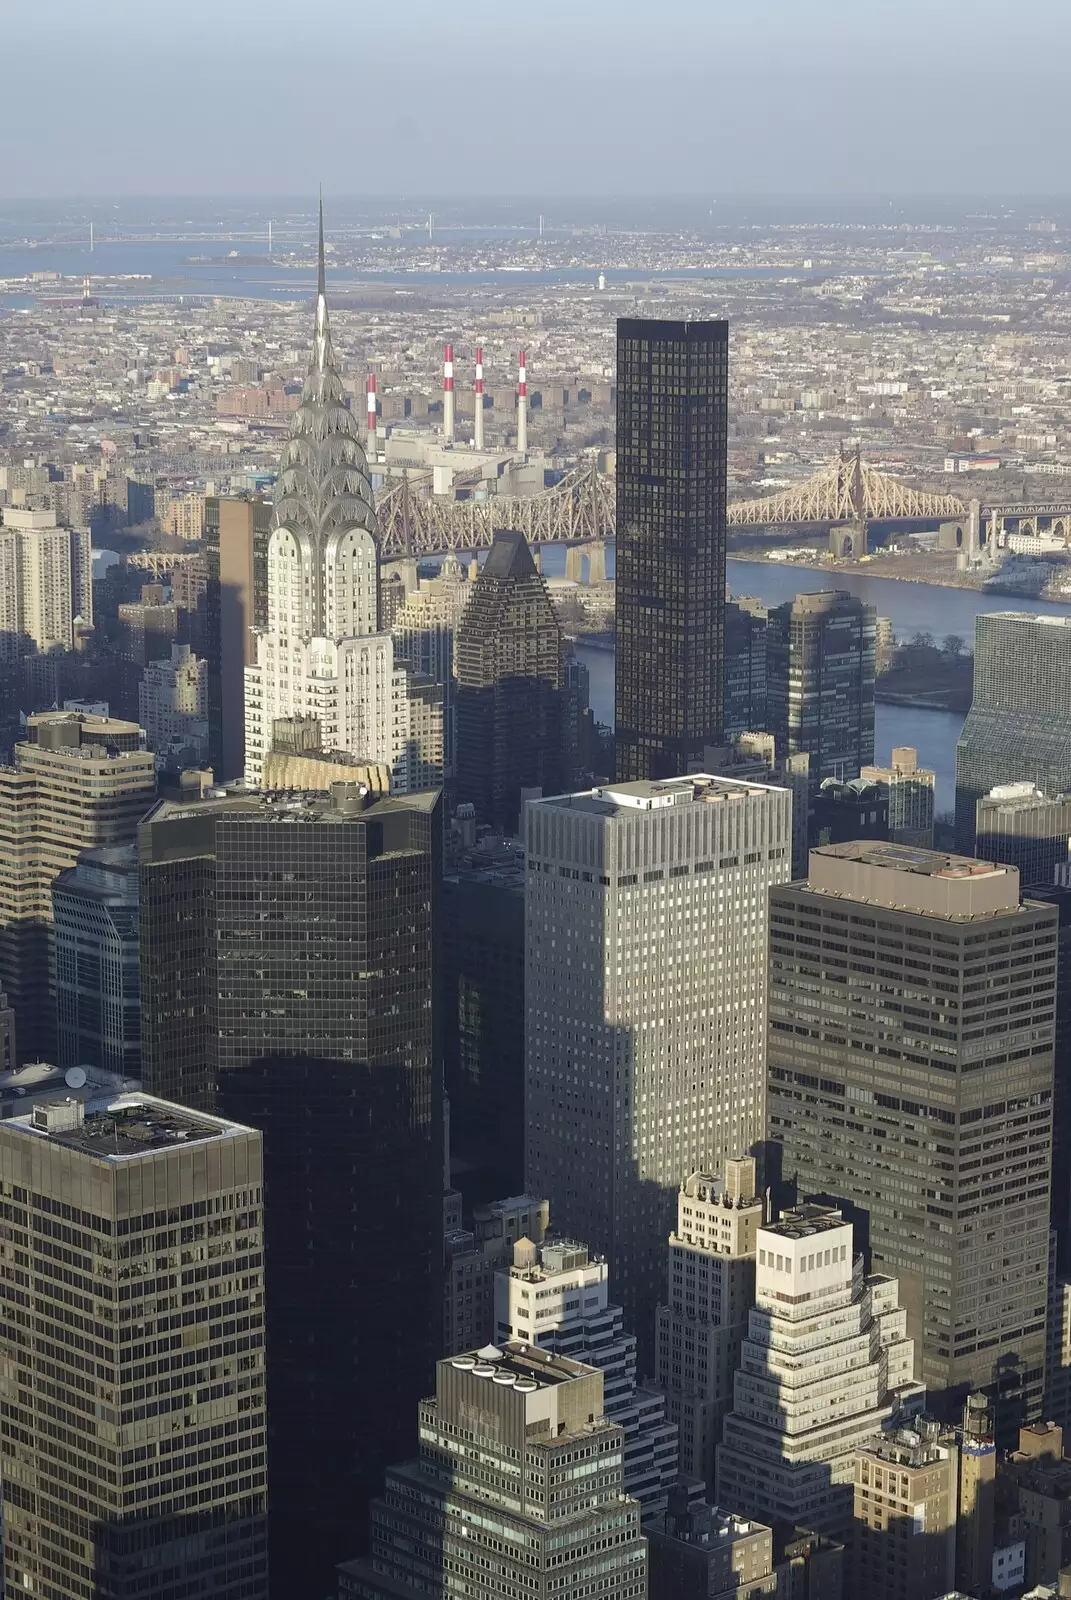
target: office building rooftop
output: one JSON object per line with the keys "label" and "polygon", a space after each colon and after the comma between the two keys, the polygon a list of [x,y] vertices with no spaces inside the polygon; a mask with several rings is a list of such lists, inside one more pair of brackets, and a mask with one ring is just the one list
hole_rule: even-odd
{"label": "office building rooftop", "polygon": [[545,803],[611,816],[658,810],[679,805],[709,803],[728,803],[745,799],[750,795],[767,793],[772,786],[706,774],[695,774],[669,780],[641,780],[604,786],[580,793],[549,798]]}
{"label": "office building rooftop", "polygon": [[61,1146],[110,1164],[171,1148],[225,1139],[252,1131],[237,1123],[200,1113],[194,1114],[185,1108],[141,1093],[126,1093],[83,1102],[73,1097],[47,1104],[35,1104],[26,1115],[10,1118],[2,1124],[4,1129]]}
{"label": "office building rooftop", "polygon": [[456,1370],[471,1373],[474,1377],[484,1379],[500,1388],[514,1388],[523,1393],[534,1393],[540,1390],[553,1388],[578,1378],[592,1375],[595,1369],[583,1364],[525,1343],[509,1343],[501,1347],[490,1345],[478,1350],[449,1358],[449,1365]]}
{"label": "office building rooftop", "polygon": [[908,845],[866,840],[819,847],[809,853],[808,885],[811,890],[887,907],[958,921],[990,916],[1019,909],[1021,897],[1018,869],[1005,864]]}

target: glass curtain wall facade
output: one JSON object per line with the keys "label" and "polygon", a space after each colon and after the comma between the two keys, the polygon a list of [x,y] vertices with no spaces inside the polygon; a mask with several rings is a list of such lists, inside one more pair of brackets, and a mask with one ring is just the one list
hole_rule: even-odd
{"label": "glass curtain wall facade", "polygon": [[779,758],[808,753],[812,801],[825,779],[852,780],[874,759],[876,610],[845,591],[827,591],[801,595],[768,613],[767,729],[775,734]]}
{"label": "glass curtain wall facade", "polygon": [[728,324],[723,321],[697,322],[620,319],[617,325],[617,479],[615,735],[617,781],[670,778],[698,768],[706,745],[719,744],[723,724],[728,380]]}
{"label": "glass curtain wall facade", "polygon": [[974,852],[977,802],[999,784],[1028,782],[1051,797],[1071,792],[1071,618],[1001,611],[976,618],[973,700],[956,751],[956,848],[961,851]]}
{"label": "glass curtain wall facade", "polygon": [[438,793],[397,798],[364,794],[356,784],[334,784],[330,796],[248,797],[161,806],[142,830],[144,1007],[161,998],[167,1022],[146,1022],[145,1080],[188,1081],[211,1105],[263,1131],[265,1160],[272,1463],[269,1497],[273,1595],[328,1594],[335,1563],[354,1552],[353,1532],[388,1463],[408,1451],[417,1402],[428,1390],[442,1338],[442,1050],[437,958],[442,826]]}

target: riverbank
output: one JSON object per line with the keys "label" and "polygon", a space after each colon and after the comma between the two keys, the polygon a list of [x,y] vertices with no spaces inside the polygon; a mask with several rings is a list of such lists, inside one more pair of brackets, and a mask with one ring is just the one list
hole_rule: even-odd
{"label": "riverbank", "polygon": [[1071,596],[1049,590],[1035,594],[1018,585],[1000,582],[999,578],[956,569],[954,556],[885,556],[855,560],[840,558],[835,560],[811,559],[769,559],[768,553],[754,549],[727,554],[727,561],[753,566],[762,563],[774,570],[790,569],[822,573],[829,587],[837,587],[839,579],[848,574],[905,583],[965,590],[978,594],[1007,596],[1028,604],[1040,598],[1054,605],[1071,605]]}

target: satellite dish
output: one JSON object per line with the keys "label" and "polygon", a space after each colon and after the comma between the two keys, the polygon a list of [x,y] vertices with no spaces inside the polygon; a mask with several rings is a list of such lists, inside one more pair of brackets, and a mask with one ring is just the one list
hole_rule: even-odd
{"label": "satellite dish", "polygon": [[67,1070],[65,1074],[65,1084],[72,1089],[82,1088],[86,1083],[87,1077],[86,1069],[78,1065]]}

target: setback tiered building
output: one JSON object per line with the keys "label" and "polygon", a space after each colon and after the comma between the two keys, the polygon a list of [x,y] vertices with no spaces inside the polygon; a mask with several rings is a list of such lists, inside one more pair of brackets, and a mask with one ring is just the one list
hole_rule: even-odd
{"label": "setback tiered building", "polygon": [[604,1415],[602,1372],[522,1343],[461,1354],[438,1364],[436,1395],[420,1404],[420,1459],[389,1470],[384,1494],[373,1503],[369,1557],[344,1563],[338,1571],[338,1600],[418,1600],[425,1596],[463,1595],[472,1600],[500,1600],[509,1595],[553,1595],[556,1600],[647,1600],[647,1545],[640,1532],[640,1509],[623,1488],[623,1431]]}
{"label": "setback tiered building", "polygon": [[896,1279],[864,1276],[862,1257],[854,1252],[853,1226],[834,1208],[804,1203],[757,1231],[756,1298],[742,1350],[732,1411],[725,1417],[722,1442],[717,1451],[717,1500],[721,1506],[740,1509],[769,1523],[789,1522],[839,1539],[850,1530],[855,1448],[891,1424],[905,1408],[919,1409],[925,1392],[913,1379],[914,1347],[906,1332],[906,1313],[899,1307]]}
{"label": "setback tiered building", "polygon": [[592,1257],[585,1245],[566,1240],[545,1241],[541,1246],[523,1238],[514,1246],[512,1264],[495,1274],[495,1343],[526,1342],[596,1368],[603,1372],[605,1416],[624,1430],[624,1491],[639,1501],[644,1518],[665,1511],[668,1491],[678,1474],[677,1428],[667,1420],[664,1394],[637,1385],[636,1336],[624,1329],[622,1309],[609,1301],[609,1267],[604,1259]]}

